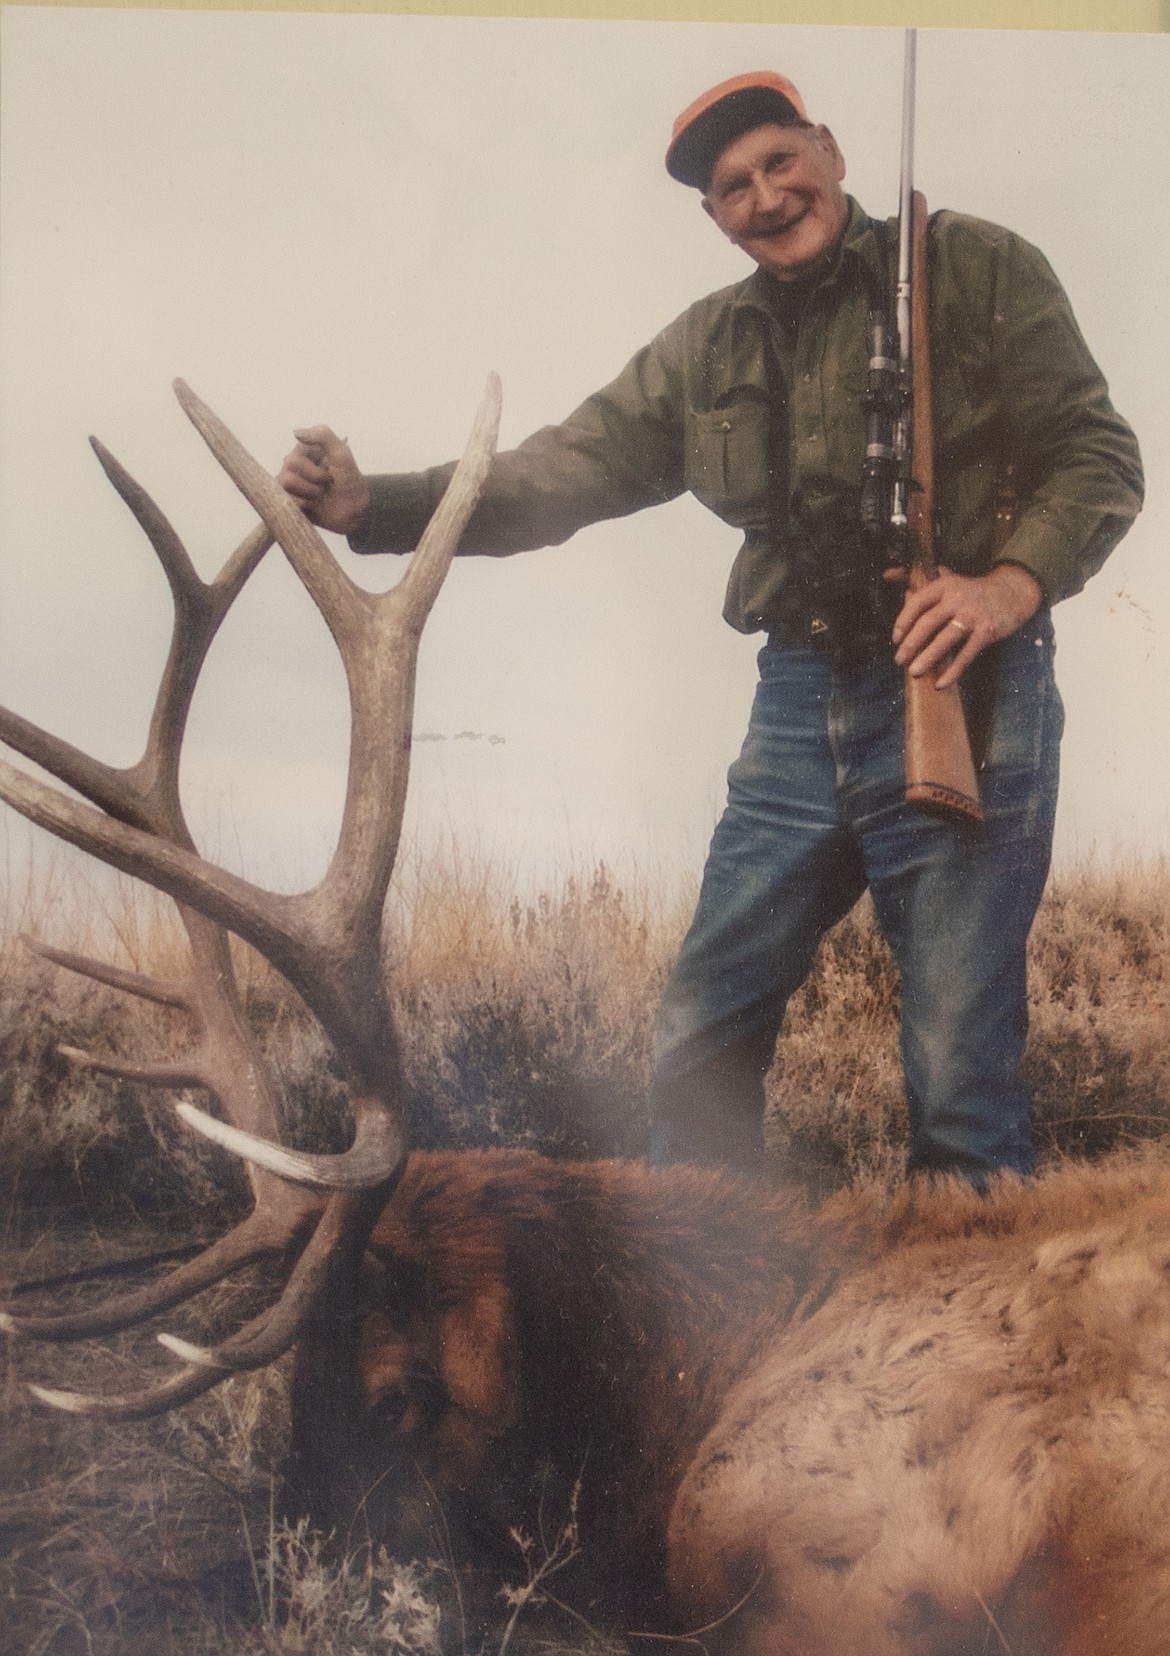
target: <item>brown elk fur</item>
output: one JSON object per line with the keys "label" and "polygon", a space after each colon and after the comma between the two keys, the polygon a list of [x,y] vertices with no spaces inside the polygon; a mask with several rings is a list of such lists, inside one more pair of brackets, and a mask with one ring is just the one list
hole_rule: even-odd
{"label": "brown elk fur", "polygon": [[1170,1169],[1163,1158],[1066,1168],[1028,1186],[1006,1178],[983,1197],[954,1182],[912,1187],[894,1199],[847,1194],[813,1216],[798,1197],[685,1168],[657,1174],[632,1163],[557,1164],[519,1153],[416,1154],[371,1239],[376,1268],[355,1337],[360,1478],[382,1496],[362,1509],[403,1549],[421,1548],[440,1504],[446,1521],[550,1526],[579,1478],[581,1539],[598,1593],[626,1626],[670,1625],[731,1656],[1162,1656],[1170,1646]]}

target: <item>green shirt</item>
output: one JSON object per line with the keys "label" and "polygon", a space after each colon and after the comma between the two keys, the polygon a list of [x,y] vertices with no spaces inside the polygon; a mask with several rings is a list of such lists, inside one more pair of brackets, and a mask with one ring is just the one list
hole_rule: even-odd
{"label": "green shirt", "polygon": [[[763,271],[697,302],[639,352],[613,382],[588,398],[568,418],[498,456],[458,551],[501,555],[563,542],[581,526],[672,499],[687,490],[745,536],[729,578],[724,614],[731,626],[748,633],[783,621],[793,585],[785,552],[786,519],[795,520],[823,554],[856,524],[865,446],[866,314],[887,292],[891,231],[873,223],[852,200],[846,230],[828,267],[799,297]],[[929,247],[938,561],[966,574],[990,568],[997,478],[1005,462],[1013,464],[1019,500],[1015,530],[1001,556],[1032,571],[1053,603],[1080,590],[1125,532],[1142,504],[1142,472],[1135,435],[1111,406],[1105,382],[1083,340],[1064,292],[1040,252],[1006,229],[947,211],[932,217]],[[371,478],[371,511],[350,542],[357,552],[406,551],[416,543],[452,472],[450,464],[419,473]]]}

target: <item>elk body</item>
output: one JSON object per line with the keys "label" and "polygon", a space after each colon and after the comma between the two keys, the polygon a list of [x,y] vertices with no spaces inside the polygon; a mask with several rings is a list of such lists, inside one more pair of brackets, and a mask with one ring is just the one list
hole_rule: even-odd
{"label": "elk body", "polygon": [[554,1526],[581,1477],[582,1602],[635,1630],[668,1627],[728,1656],[1163,1656],[1170,1636],[1170,1170],[1160,1161],[1070,1167],[1030,1186],[1005,1178],[985,1197],[954,1181],[910,1191],[889,1202],[847,1193],[813,1215],[798,1197],[687,1168],[658,1172],[628,1163],[557,1164],[517,1153],[416,1154],[371,1235],[370,1299],[359,1322],[345,1445],[336,1438],[345,1411],[317,1420],[320,1487],[349,1488],[335,1514],[371,1490],[363,1516],[409,1551],[433,1552],[438,1525],[483,1556],[485,1534]]}
{"label": "elk body", "polygon": [[[398,1047],[385,996],[379,927],[403,813],[417,641],[489,462],[499,401],[493,386],[448,494],[397,587],[377,596],[354,587],[299,511],[189,390],[179,387],[184,408],[263,520],[209,584],[200,580],[162,512],[98,444],[99,459],[154,545],[175,596],[174,636],[142,761],[125,771],[102,765],[4,709],[0,737],[89,803],[0,763],[0,796],[35,822],[176,898],[190,942],[190,979],[173,983],[42,947],[61,966],[188,1013],[195,1037],[187,1060],[163,1064],[67,1056],[159,1088],[202,1088],[218,1105],[218,1119],[181,1103],[184,1120],[248,1161],[253,1212],[207,1251],[141,1290],[78,1313],[0,1317],[7,1332],[54,1340],[101,1335],[146,1321],[259,1258],[283,1261],[285,1283],[274,1305],[209,1350],[160,1334],[180,1365],[171,1379],[104,1399],[34,1387],[43,1402],[117,1418],[160,1412],[297,1346],[291,1479],[319,1523],[387,1539],[401,1556],[430,1552],[436,1524],[454,1548],[580,1516],[580,1602],[634,1633],[673,1632],[716,1656],[1164,1656],[1170,1640],[1170,1170],[1164,1160],[1067,1169],[1028,1187],[1005,1179],[985,1197],[945,1182],[892,1200],[847,1194],[813,1215],[798,1196],[683,1168],[659,1173],[631,1163],[556,1164],[522,1154],[406,1154]],[[274,539],[280,544],[331,629],[346,668],[352,711],[350,774],[338,849],[320,886],[296,897],[271,895],[198,857],[178,799],[179,750],[196,679],[223,615]],[[281,1102],[246,1022],[233,976],[227,930],[251,943],[292,982],[333,1043],[353,1101],[354,1145],[340,1156],[311,1156],[280,1143]]]}

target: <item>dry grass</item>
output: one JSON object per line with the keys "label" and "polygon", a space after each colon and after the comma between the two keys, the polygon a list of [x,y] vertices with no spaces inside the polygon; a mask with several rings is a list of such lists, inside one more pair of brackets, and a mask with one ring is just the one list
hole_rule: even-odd
{"label": "dry grass", "polygon": [[558,889],[520,899],[483,867],[468,868],[453,858],[418,869],[391,917],[392,991],[408,1054],[416,1141],[425,1144],[527,1143],[559,1155],[640,1154],[646,1132],[641,1102],[649,1076],[655,1006],[686,916],[683,903],[658,904],[644,888],[616,887],[603,863],[585,875],[569,875]]}
{"label": "dry grass", "polygon": [[[1049,886],[1032,935],[1029,981],[1031,1036],[1024,1069],[1035,1094],[1034,1131],[1041,1163],[1069,1155],[1096,1155],[1164,1135],[1170,1128],[1170,868],[1164,858],[1107,868],[1089,863],[1064,870]],[[891,1184],[901,1177],[905,1121],[897,1043],[898,990],[896,973],[865,903],[827,938],[814,973],[792,1002],[769,1083],[775,1160],[824,1192],[843,1182],[877,1179]]]}
{"label": "dry grass", "polygon": [[[37,1411],[18,1382],[18,1370],[98,1390],[116,1385],[142,1340],[4,1353],[5,1435],[0,1443],[1,1651],[66,1656],[337,1653],[466,1656],[495,1651],[519,1603],[507,1651],[603,1649],[597,1636],[554,1620],[546,1575],[523,1597],[542,1561],[518,1556],[513,1599],[495,1606],[494,1632],[462,1610],[451,1569],[405,1570],[379,1554],[329,1561],[312,1534],[281,1526],[275,1504],[287,1408],[284,1371],[238,1379],[164,1421],[116,1429]],[[612,879],[603,867],[565,879],[557,889],[517,897],[501,872],[449,858],[410,865],[391,903],[388,970],[407,1050],[415,1139],[430,1144],[527,1143],[558,1155],[639,1150],[655,1005],[689,905]],[[50,1274],[72,1259],[129,1253],[220,1223],[240,1197],[239,1176],[174,1128],[166,1101],[116,1081],[73,1071],[55,1051],[58,1041],[150,1057],[180,1050],[183,1020],[43,965],[17,943],[20,930],[172,976],[181,970],[181,936],[166,907],[114,883],[81,885],[62,857],[10,892],[0,923],[0,1150],[6,1175],[4,1278]],[[1170,867],[1157,862],[1125,868],[1080,867],[1053,882],[1034,935],[1030,1067],[1041,1156],[1100,1155],[1170,1129]],[[828,938],[812,976],[791,1007],[770,1081],[772,1148],[778,1164],[823,1190],[847,1180],[900,1178],[902,1124],[895,973],[863,907]],[[337,1145],[344,1136],[343,1099],[319,1037],[294,997],[245,949],[239,953],[249,1007],[284,1088],[291,1127],[302,1141]],[[240,1289],[206,1295],[186,1331],[195,1336],[240,1314]]]}
{"label": "dry grass", "polygon": [[1033,1021],[1028,1071],[1037,1099],[1037,1134],[1047,1155],[1094,1154],[1167,1132],[1170,1113],[1170,862],[1162,858],[1148,863],[1076,870],[1059,877],[1049,890],[1033,939],[1032,995]]}
{"label": "dry grass", "polygon": [[[113,1426],[39,1409],[16,1380],[23,1353],[6,1352],[3,1388],[6,1428],[0,1448],[0,1528],[5,1615],[0,1625],[0,1650],[37,1656],[142,1652],[144,1656],[207,1656],[245,1647],[236,1641],[259,1619],[261,1604],[251,1565],[252,1541],[263,1542],[287,1421],[287,1386],[283,1369],[235,1379],[189,1407],[156,1421]],[[56,1382],[97,1390],[126,1384],[130,1360],[143,1361],[143,1341],[129,1338],[53,1349],[49,1370]],[[29,1367],[47,1373],[43,1351]]]}

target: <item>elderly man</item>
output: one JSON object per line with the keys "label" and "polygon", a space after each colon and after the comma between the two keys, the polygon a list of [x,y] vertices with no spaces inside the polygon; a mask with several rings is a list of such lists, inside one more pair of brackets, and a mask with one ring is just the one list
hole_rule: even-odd
{"label": "elderly man", "polygon": [[[564,541],[580,526],[691,493],[745,536],[729,578],[724,617],[738,631],[766,634],[750,727],[711,846],[696,914],[662,997],[650,1107],[652,1158],[719,1163],[758,1173],[763,1163],[764,1083],[788,997],[807,975],[819,938],[868,890],[900,971],[910,1170],[955,1170],[979,1185],[996,1169],[1033,1170],[1029,1095],[1018,1073],[1027,1030],[1025,947],[1049,865],[1063,711],[1053,680],[1050,604],[1079,590],[1124,533],[1141,505],[1140,456],[1044,257],[1006,229],[948,212],[934,217],[929,241],[939,577],[910,598],[865,578],[857,552],[869,311],[888,295],[894,235],[842,191],[846,163],[829,129],[810,123],[795,86],[764,71],[720,83],[678,117],[665,161],[673,178],[700,191],[704,212],[758,267],[746,280],[695,303],[568,418],[498,457],[459,552],[503,554]],[[360,553],[411,549],[452,470],[363,478],[344,444],[323,426],[300,433],[280,479],[316,524],[345,534]],[[903,801],[903,669],[960,684],[968,700],[983,680],[987,734],[980,831],[925,817]],[[1013,533],[997,553],[993,545],[996,488],[1009,467],[1019,495]]]}

